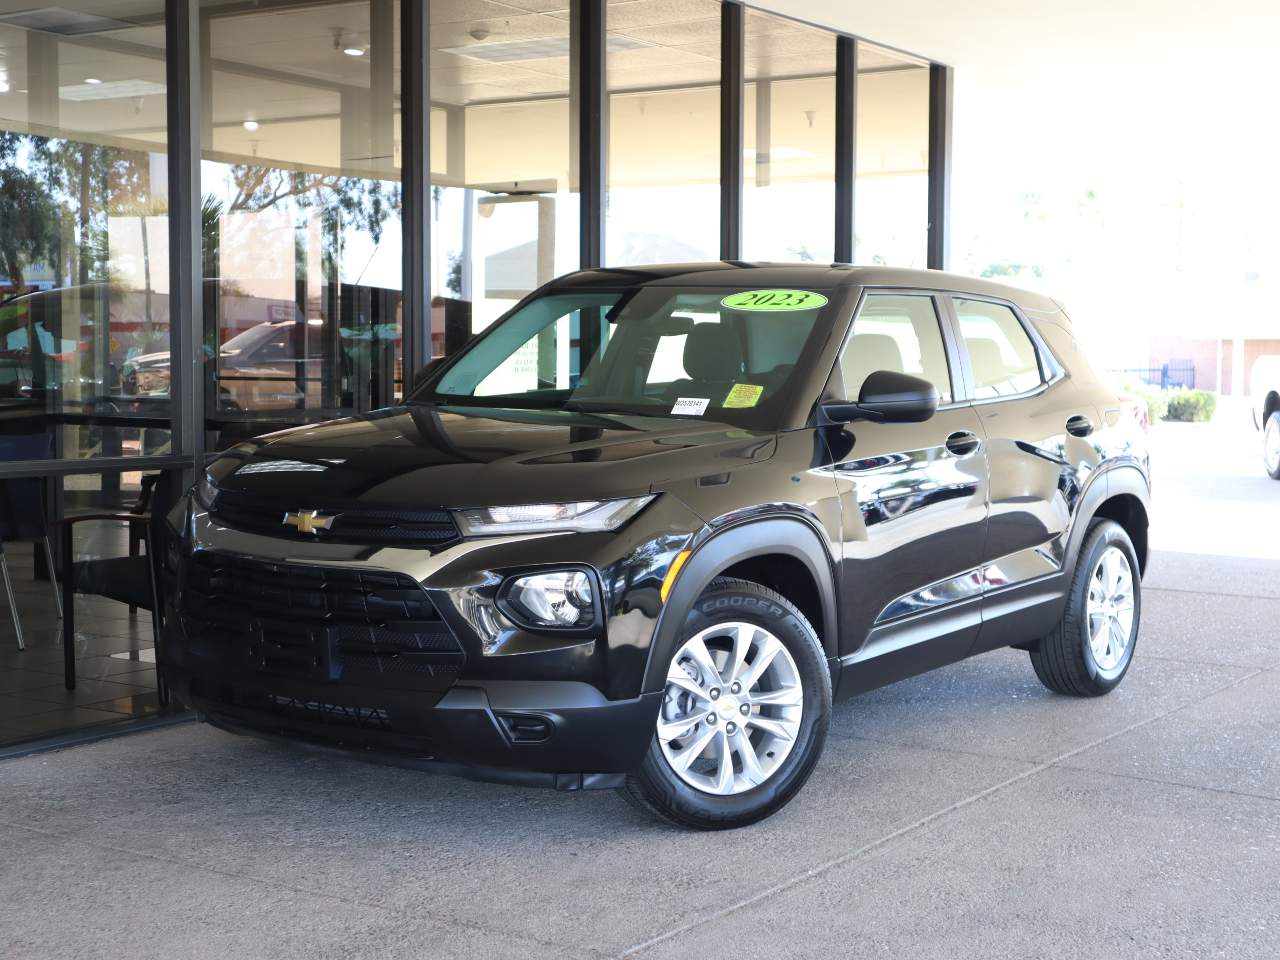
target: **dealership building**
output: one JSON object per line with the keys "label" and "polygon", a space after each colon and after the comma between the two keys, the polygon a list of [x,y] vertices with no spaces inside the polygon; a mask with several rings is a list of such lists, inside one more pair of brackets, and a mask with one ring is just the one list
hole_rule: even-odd
{"label": "dealership building", "polygon": [[[158,517],[215,452],[262,433],[394,404],[433,358],[450,353],[544,281],[582,267],[710,260],[846,261],[939,269],[947,265],[952,69],[849,32],[857,23],[821,24],[720,0],[68,0],[56,8],[0,3],[0,534],[5,540],[7,608],[0,618],[0,749],[7,752],[169,722],[179,715],[157,688],[146,592],[146,516]],[[82,563],[69,662],[46,560]],[[72,516],[131,513],[144,520],[61,522]]]}

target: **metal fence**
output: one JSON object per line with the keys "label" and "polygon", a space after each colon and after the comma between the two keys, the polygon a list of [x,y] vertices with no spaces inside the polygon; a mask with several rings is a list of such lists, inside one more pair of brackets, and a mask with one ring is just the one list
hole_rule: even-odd
{"label": "metal fence", "polygon": [[1195,365],[1191,360],[1170,362],[1157,367],[1139,368],[1125,368],[1114,371],[1114,373],[1136,377],[1146,384],[1164,389],[1183,388],[1194,389],[1196,384],[1196,372]]}

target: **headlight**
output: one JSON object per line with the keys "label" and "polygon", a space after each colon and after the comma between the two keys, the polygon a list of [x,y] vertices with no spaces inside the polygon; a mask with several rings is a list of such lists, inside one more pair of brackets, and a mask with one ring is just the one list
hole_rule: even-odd
{"label": "headlight", "polygon": [[219,491],[209,474],[206,471],[192,488],[192,496],[198,506],[206,510],[210,509]]}
{"label": "headlight", "polygon": [[588,628],[595,622],[595,598],[590,576],[584,570],[559,570],[517,576],[501,591],[500,604],[507,607],[517,621],[534,627],[555,628]]}
{"label": "headlight", "polygon": [[464,536],[480,536],[535,532],[598,532],[618,529],[635,515],[652,500],[653,495],[616,500],[520,505],[458,510],[454,512]]}

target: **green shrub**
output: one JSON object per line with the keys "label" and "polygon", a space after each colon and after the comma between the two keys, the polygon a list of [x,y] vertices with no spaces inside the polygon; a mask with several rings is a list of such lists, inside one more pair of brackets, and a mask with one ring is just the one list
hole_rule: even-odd
{"label": "green shrub", "polygon": [[1180,389],[1167,392],[1166,397],[1167,409],[1162,418],[1171,421],[1208,421],[1212,419],[1216,408],[1217,396],[1209,391]]}
{"label": "green shrub", "polygon": [[1135,378],[1124,379],[1121,385],[1124,392],[1145,401],[1148,409],[1148,423],[1153,424],[1165,418],[1167,411],[1167,402],[1166,395],[1156,387],[1148,385]]}

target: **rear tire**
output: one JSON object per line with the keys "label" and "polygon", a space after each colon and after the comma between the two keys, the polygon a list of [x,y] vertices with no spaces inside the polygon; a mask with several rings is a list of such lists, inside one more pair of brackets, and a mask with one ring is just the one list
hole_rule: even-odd
{"label": "rear tire", "polygon": [[1280,480],[1280,411],[1273,411],[1266,420],[1263,427],[1264,431],[1264,466],[1269,476],[1275,480]]}
{"label": "rear tire", "polygon": [[1119,685],[1131,663],[1139,629],[1141,609],[1140,567],[1130,537],[1120,525],[1110,520],[1094,520],[1086,536],[1072,579],[1064,615],[1056,628],[1030,651],[1031,662],[1038,678],[1049,690],[1066,695],[1085,697],[1105,695]]}
{"label": "rear tire", "polygon": [[812,626],[794,605],[777,593],[751,581],[719,577],[706,589],[686,618],[678,647],[671,655],[666,674],[676,679],[666,686],[655,733],[641,766],[629,776],[620,791],[629,802],[653,815],[682,826],[709,831],[742,827],[771,815],[792,799],[810,775],[824,745],[831,711],[831,677],[824,652]]}

